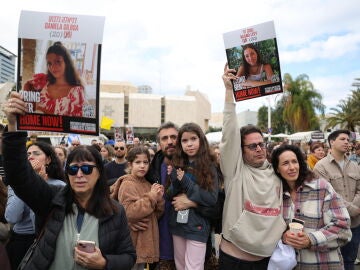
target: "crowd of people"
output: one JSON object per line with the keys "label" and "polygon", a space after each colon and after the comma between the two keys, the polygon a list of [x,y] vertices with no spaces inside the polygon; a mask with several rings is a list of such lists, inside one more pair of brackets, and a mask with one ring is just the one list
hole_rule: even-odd
{"label": "crowd of people", "polygon": [[[296,250],[296,269],[353,269],[360,241],[360,144],[354,144],[354,152],[350,151],[349,130],[336,130],[328,136],[329,149],[324,142],[310,142],[308,152],[301,147],[284,142],[277,145],[267,145],[260,129],[252,125],[241,127],[237,126],[236,109],[233,96],[232,80],[237,78],[236,71],[225,66],[223,80],[225,87],[225,98],[223,134],[220,144],[210,145],[202,129],[196,123],[186,123],[179,127],[171,122],[163,123],[157,130],[157,148],[145,144],[135,137],[131,146],[122,141],[112,141],[101,145],[95,140],[88,146],[74,140],[68,148],[27,139],[27,132],[16,131],[16,115],[26,112],[26,106],[19,94],[13,91],[3,108],[9,124],[1,130],[0,203],[0,269],[67,269],[157,269],[200,270],[205,269],[266,270],[279,240]],[[297,233],[288,226],[295,220],[302,223],[303,229]],[[31,256],[25,256],[35,239],[37,243]],[[214,249],[218,250],[213,261]]]}

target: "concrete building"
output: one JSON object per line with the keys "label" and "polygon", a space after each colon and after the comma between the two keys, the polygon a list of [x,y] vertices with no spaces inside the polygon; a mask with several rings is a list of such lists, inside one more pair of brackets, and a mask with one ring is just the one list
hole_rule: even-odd
{"label": "concrete building", "polygon": [[[241,127],[248,124],[257,125],[257,111],[252,111],[248,110],[238,113],[237,112],[237,117],[240,128]],[[211,113],[211,118],[209,122],[209,126],[213,127],[218,128],[222,127],[223,123],[223,113],[221,112]]]}
{"label": "concrete building", "polygon": [[143,85],[136,87],[138,88],[138,92],[140,93],[147,94],[152,94],[152,87],[148,85]]}
{"label": "concrete building", "polygon": [[15,67],[16,55],[7,50],[1,46],[0,47],[0,84],[2,83],[11,82],[15,82]]}
{"label": "concrete building", "polygon": [[[164,122],[171,121],[180,126],[187,122],[196,122],[205,132],[208,128],[211,115],[211,105],[207,97],[200,92],[187,89],[184,96],[167,96],[152,94],[139,93],[138,88],[129,82],[102,81],[100,87],[100,119],[104,116],[108,117],[114,120],[113,127],[118,127],[123,128],[127,126],[133,127],[135,136],[145,139],[149,139],[154,140],[157,128]],[[114,130],[109,131],[103,130],[101,132],[112,138]]]}

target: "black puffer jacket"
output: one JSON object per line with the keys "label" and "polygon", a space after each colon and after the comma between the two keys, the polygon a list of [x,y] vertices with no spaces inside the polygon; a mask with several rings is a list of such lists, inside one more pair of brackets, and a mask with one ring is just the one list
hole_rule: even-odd
{"label": "black puffer jacket", "polygon": [[162,151],[160,150],[158,151],[157,151],[150,165],[149,170],[146,175],[145,177],[151,184],[156,183],[162,184],[161,183],[161,178],[160,174],[161,170],[161,165],[163,162],[165,157],[164,156]]}
{"label": "black puffer jacket", "polygon": [[[46,225],[44,233],[30,261],[27,265],[25,269],[48,269],[54,258],[57,238],[62,228],[65,217],[65,202],[66,195],[70,190],[69,186],[64,187],[50,186],[35,173],[32,168],[26,157],[26,147],[25,149],[26,136],[26,132],[10,132],[3,134],[3,148],[5,171],[7,178],[12,180],[8,182],[13,188],[18,197],[28,204],[36,214],[36,218],[45,222],[45,218],[51,213]],[[127,220],[124,209],[119,203],[119,212],[100,219],[99,220],[99,247],[103,255],[107,261],[106,269],[131,269],[135,262],[136,258],[136,253],[131,240]]]}

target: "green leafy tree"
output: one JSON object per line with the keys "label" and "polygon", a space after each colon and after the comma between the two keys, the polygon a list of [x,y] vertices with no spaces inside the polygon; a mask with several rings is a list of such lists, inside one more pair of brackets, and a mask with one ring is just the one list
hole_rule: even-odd
{"label": "green leafy tree", "polygon": [[352,96],[351,98],[353,102],[354,116],[357,116],[355,117],[360,118],[360,82],[357,90],[353,90],[352,92]]}
{"label": "green leafy tree", "polygon": [[267,132],[268,122],[268,107],[266,106],[261,106],[258,110],[257,118],[258,118],[257,126],[264,132]]}
{"label": "green leafy tree", "polygon": [[282,96],[279,101],[276,102],[275,108],[272,113],[272,120],[273,134],[284,133],[291,133],[294,131],[293,130],[290,124],[286,121],[285,120],[283,116],[284,114],[285,103],[286,101],[285,96]]}
{"label": "green leafy tree", "polygon": [[[281,99],[276,102],[275,109],[271,108],[271,122],[272,134],[284,133],[288,132],[292,132],[292,130],[291,126],[287,123],[286,122],[283,117],[284,105],[284,98],[282,97]],[[258,113],[258,122],[257,124],[260,129],[264,132],[268,132],[268,108],[267,106],[263,106],[259,108]]]}
{"label": "green leafy tree", "polygon": [[340,125],[341,128],[347,129],[351,131],[355,131],[356,126],[360,126],[360,85],[357,90],[352,90],[352,95],[348,98],[344,100],[340,100],[339,104],[334,108],[330,109],[331,115],[326,119],[327,123],[326,128],[332,128],[337,125]]}
{"label": "green leafy tree", "polygon": [[306,74],[302,74],[295,78],[295,81],[290,74],[286,73],[284,76],[285,100],[283,118],[289,123],[292,128],[294,132],[305,131],[319,129],[319,119],[317,116],[316,110],[320,112],[322,116],[324,113],[325,107],[322,103],[322,95],[316,90]]}

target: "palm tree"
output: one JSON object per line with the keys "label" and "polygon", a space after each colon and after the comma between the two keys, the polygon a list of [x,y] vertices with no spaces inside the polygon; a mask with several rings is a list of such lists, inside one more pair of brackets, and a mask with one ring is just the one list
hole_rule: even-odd
{"label": "palm tree", "polygon": [[[352,94],[351,98],[353,103],[353,110],[354,115],[360,118],[360,83],[358,87],[356,90],[352,90]],[[360,80],[359,78],[358,80]]]}
{"label": "palm tree", "polygon": [[331,108],[330,111],[333,111],[332,115],[327,118],[327,124],[326,128],[332,128],[337,125],[340,125],[341,128],[347,129],[351,131],[355,131],[356,126],[360,125],[360,86],[357,90],[353,90],[351,95],[348,99],[344,100],[340,100],[340,103],[336,107],[338,108]]}
{"label": "palm tree", "polygon": [[294,81],[290,74],[286,73],[284,76],[284,86],[285,90],[284,95],[285,103],[283,115],[284,120],[288,122],[292,128],[294,132],[311,130],[318,129],[320,125],[319,122],[319,118],[317,117],[316,110],[318,110],[323,116],[324,114],[325,107],[322,103],[322,95],[316,90],[306,74],[300,74]]}

